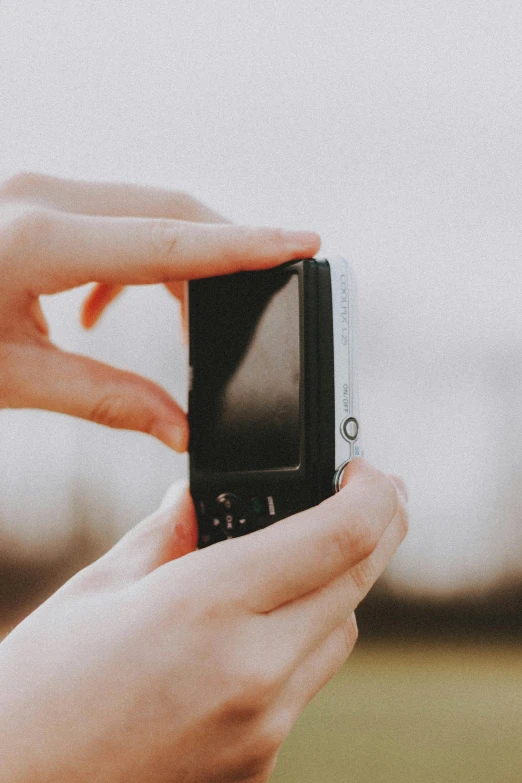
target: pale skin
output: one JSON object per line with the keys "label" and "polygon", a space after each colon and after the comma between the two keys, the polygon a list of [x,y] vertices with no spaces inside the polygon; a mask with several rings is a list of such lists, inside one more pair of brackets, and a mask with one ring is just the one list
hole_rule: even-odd
{"label": "pale skin", "polygon": [[[354,610],[384,569],[407,531],[403,483],[358,460],[345,471],[342,492],[319,505],[259,532],[197,551],[195,513],[186,486],[175,486],[157,511],[132,530],[106,555],[74,577],[9,635],[0,647],[0,783],[129,783],[265,783],[273,769],[279,748],[303,708],[343,665],[357,638]],[[27,174],[5,183],[0,196],[0,404],[4,407],[39,407],[80,416],[100,423],[148,432],[179,451],[185,450],[188,436],[185,414],[166,392],[145,379],[57,349],[51,344],[37,297],[89,282],[97,283],[81,314],[85,326],[91,326],[124,285],[163,282],[179,297],[187,278],[274,266],[290,259],[313,255],[320,245],[317,235],[233,226],[185,194],[135,187],[68,182]]]}

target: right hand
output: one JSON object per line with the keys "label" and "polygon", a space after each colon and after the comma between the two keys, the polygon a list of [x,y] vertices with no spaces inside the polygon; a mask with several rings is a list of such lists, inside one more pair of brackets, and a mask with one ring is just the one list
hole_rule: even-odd
{"label": "right hand", "polygon": [[272,773],[278,749],[304,706],[344,663],[356,640],[355,608],[377,579],[405,535],[407,523],[401,488],[399,483],[358,460],[347,467],[344,490],[315,507],[248,536],[196,551],[196,521],[190,496],[184,490],[170,508],[163,507],[122,539],[109,553],[77,575],[12,632],[0,647],[0,705],[1,783],[129,783],[264,783]]}

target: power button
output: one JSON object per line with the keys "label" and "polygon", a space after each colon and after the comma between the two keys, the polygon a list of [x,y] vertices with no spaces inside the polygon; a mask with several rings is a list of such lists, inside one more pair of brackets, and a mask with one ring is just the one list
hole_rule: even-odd
{"label": "power button", "polygon": [[357,419],[353,417],[348,417],[342,422],[341,427],[341,433],[345,440],[352,442],[356,440],[358,436],[358,431],[359,427]]}

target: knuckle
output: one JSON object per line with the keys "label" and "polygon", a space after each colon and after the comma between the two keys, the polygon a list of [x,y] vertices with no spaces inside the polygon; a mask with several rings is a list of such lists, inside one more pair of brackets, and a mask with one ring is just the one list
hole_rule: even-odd
{"label": "knuckle", "polygon": [[5,260],[26,258],[34,253],[38,244],[46,243],[54,222],[52,211],[32,206],[24,206],[13,210],[2,224],[0,239],[0,252]]}
{"label": "knuckle", "polygon": [[94,422],[115,428],[122,427],[126,419],[126,407],[120,396],[115,392],[107,392],[98,399],[91,410],[89,418]]}
{"label": "knuckle", "polygon": [[164,401],[154,384],[146,379],[121,370],[117,383],[109,383],[107,388],[92,405],[88,417],[93,422],[114,428],[127,428],[140,431],[149,434],[154,434],[157,423],[164,412]]}
{"label": "knuckle", "polygon": [[271,697],[277,684],[278,678],[268,665],[247,666],[240,670],[239,682],[241,689],[240,701],[248,709],[254,711],[258,711],[263,709]]}
{"label": "knuckle", "polygon": [[220,672],[220,679],[227,684],[227,691],[229,695],[223,711],[231,718],[235,716],[242,721],[255,719],[264,712],[274,696],[279,687],[279,679],[276,672],[260,661],[252,663],[252,657],[244,649],[242,655],[229,655],[226,661],[221,661]]}
{"label": "knuckle", "polygon": [[353,567],[350,571],[350,577],[356,588],[359,594],[364,595],[373,584],[376,578],[375,568],[371,558],[367,558],[362,560]]}
{"label": "knuckle", "polygon": [[166,280],[169,275],[166,266],[172,261],[175,256],[179,239],[179,228],[171,221],[159,220],[155,220],[150,223],[149,234],[150,254],[154,267],[166,270],[159,275],[164,276]]}
{"label": "knuckle", "polygon": [[0,186],[0,195],[4,198],[23,198],[33,194],[41,189],[41,187],[47,183],[50,178],[47,176],[36,172],[28,171],[21,171],[6,179]]}
{"label": "knuckle", "polygon": [[258,231],[257,238],[260,243],[278,250],[283,249],[287,244],[283,230],[279,228],[260,228]]}
{"label": "knuckle", "polygon": [[378,537],[372,525],[366,519],[358,517],[353,517],[350,523],[343,522],[337,526],[332,535],[332,543],[339,554],[342,562],[350,562],[362,560],[370,555],[374,550],[377,544]]}
{"label": "knuckle", "polygon": [[292,727],[292,722],[289,715],[284,712],[265,720],[257,738],[256,744],[259,754],[261,764],[273,758],[278,751],[290,732]]}

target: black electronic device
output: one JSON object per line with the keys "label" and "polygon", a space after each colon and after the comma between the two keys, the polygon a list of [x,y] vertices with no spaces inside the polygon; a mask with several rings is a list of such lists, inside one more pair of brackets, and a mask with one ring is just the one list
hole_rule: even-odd
{"label": "black electronic device", "polygon": [[338,490],[343,470],[352,458],[361,455],[356,358],[356,332],[357,322],[355,280],[347,260],[337,257],[328,259],[304,259],[268,270],[250,271],[189,282],[190,386],[189,391],[190,459],[190,486],[198,517],[200,547],[249,533],[318,503]]}

